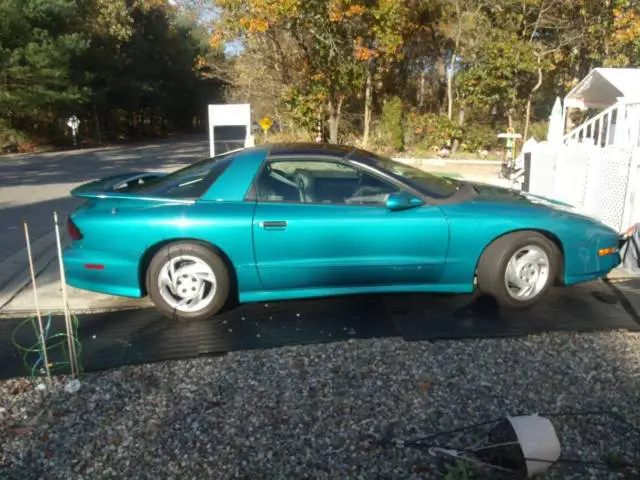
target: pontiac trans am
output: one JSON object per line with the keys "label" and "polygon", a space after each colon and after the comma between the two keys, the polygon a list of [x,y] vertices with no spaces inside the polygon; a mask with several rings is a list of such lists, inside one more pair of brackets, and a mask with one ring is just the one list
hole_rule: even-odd
{"label": "pontiac trans am", "polygon": [[120,296],[141,297],[149,295],[157,309],[174,320],[194,320],[210,318],[229,302],[253,302],[352,294],[410,292],[471,293],[477,290],[495,298],[501,306],[523,308],[538,302],[552,286],[575,284],[601,278],[620,263],[618,232],[592,219],[576,213],[567,206],[513,190],[438,176],[357,148],[336,145],[299,143],[258,146],[209,158],[171,173],[129,172],[84,184],[71,193],[87,200],[68,217],[67,225],[72,241],[63,256],[68,285],[82,289]]}

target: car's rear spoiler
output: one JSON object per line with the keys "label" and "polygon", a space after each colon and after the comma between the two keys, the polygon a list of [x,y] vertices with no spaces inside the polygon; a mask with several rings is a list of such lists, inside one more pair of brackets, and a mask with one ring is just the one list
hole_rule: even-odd
{"label": "car's rear spoiler", "polygon": [[134,173],[121,174],[107,177],[84,184],[77,187],[70,192],[72,196],[82,198],[115,198],[134,197],[138,198],[137,194],[126,192],[129,188],[166,175],[166,173],[158,172],[132,172]]}

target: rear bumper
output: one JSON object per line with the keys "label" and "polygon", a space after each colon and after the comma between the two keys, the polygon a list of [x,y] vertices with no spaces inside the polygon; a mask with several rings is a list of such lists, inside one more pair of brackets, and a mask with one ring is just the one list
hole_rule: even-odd
{"label": "rear bumper", "polygon": [[143,297],[138,269],[138,262],[130,259],[121,258],[107,252],[87,250],[76,244],[63,251],[63,260],[67,284],[75,288],[111,295],[138,298]]}

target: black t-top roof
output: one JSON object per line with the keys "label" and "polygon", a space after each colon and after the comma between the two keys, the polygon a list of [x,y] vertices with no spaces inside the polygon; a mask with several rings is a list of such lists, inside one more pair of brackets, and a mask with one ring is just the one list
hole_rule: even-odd
{"label": "black t-top roof", "polygon": [[342,157],[345,156],[354,150],[354,146],[323,143],[299,142],[297,143],[280,143],[268,145],[271,155],[288,155],[292,154],[313,155],[330,155]]}

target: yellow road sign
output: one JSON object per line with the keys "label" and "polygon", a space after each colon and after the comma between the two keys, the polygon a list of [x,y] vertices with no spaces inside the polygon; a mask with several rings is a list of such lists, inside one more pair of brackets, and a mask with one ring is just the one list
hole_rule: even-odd
{"label": "yellow road sign", "polygon": [[270,129],[273,124],[272,120],[268,117],[263,117],[259,122],[259,124],[261,127],[265,132]]}

